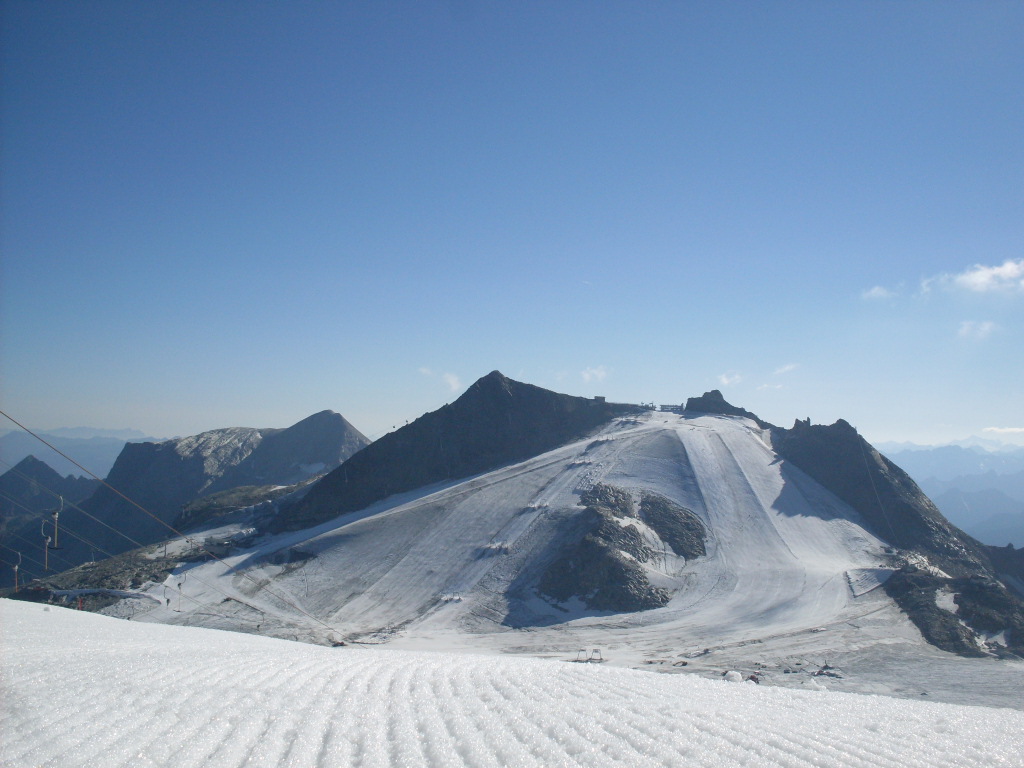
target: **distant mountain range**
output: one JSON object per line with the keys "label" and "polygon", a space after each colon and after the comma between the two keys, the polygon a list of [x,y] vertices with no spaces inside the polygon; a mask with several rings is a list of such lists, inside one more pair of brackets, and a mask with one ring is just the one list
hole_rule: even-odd
{"label": "distant mountain range", "polygon": [[987,450],[979,446],[950,445],[937,447],[902,447],[889,450],[885,453],[907,471],[948,519],[985,544],[1001,546],[1010,543],[1024,548],[1024,448],[1003,446],[999,451]]}
{"label": "distant mountain range", "polygon": [[[156,440],[136,430],[109,430],[79,427],[40,431],[35,432],[59,450],[71,457],[99,477],[106,477],[125,444],[130,441],[151,441]],[[0,469],[5,471],[31,455],[44,462],[59,475],[86,476],[81,469],[41,443],[31,435],[21,430],[4,432],[0,437]]]}

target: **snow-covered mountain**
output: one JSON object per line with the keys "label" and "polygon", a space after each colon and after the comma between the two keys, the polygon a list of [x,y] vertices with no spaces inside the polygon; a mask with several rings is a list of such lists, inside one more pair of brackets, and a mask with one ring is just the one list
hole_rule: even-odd
{"label": "snow-covered mountain", "polygon": [[[104,610],[141,621],[216,627],[321,643],[384,644],[397,648],[509,652],[562,659],[597,650],[612,665],[717,674],[737,667],[777,685],[802,687],[824,676],[842,689],[981,703],[1018,701],[1024,663],[991,659],[1020,652],[1024,634],[1022,604],[999,581],[987,549],[949,524],[906,474],[867,444],[849,424],[774,426],[728,404],[716,391],[689,401],[684,413],[665,413],[558,395],[510,381],[496,372],[476,383],[464,397],[354,455],[256,537],[233,538],[242,522],[207,531],[214,541],[236,542],[222,560],[191,559]],[[169,542],[169,560],[185,556],[187,541]],[[1014,557],[999,560],[1004,571],[1017,568]]]}

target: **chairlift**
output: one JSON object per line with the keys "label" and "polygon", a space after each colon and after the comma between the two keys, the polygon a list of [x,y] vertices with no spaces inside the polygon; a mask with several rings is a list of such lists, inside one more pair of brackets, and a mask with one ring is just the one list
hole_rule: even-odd
{"label": "chairlift", "polygon": [[577,650],[577,654],[575,662],[584,662],[589,660],[586,648]]}
{"label": "chairlift", "polygon": [[589,661],[598,662],[603,662],[604,660],[601,653],[601,650],[597,648],[593,649],[589,658]]}

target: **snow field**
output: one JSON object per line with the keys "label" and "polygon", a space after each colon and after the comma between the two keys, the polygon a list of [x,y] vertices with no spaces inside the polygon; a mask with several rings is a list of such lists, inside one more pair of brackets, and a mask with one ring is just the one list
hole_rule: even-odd
{"label": "snow field", "polygon": [[991,766],[1021,765],[1024,713],[1012,710],[939,704],[839,693],[798,691],[674,675],[657,675],[601,665],[569,664],[522,658],[322,647],[220,631],[127,622],[58,608],[0,600],[3,706],[0,712],[0,760],[6,766],[476,766]]}

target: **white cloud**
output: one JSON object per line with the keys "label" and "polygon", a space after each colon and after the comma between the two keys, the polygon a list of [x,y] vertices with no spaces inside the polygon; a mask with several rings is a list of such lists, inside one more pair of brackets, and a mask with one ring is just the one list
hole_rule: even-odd
{"label": "white cloud", "polygon": [[790,372],[798,368],[799,364],[792,363],[781,366],[774,371],[774,375],[782,375]]}
{"label": "white cloud", "polygon": [[589,367],[580,373],[585,383],[589,383],[592,381],[603,381],[607,375],[607,370],[605,366],[601,365],[595,367]]}
{"label": "white cloud", "polygon": [[954,281],[959,286],[975,292],[1000,291],[1010,290],[1024,292],[1024,258],[1016,261],[1008,260],[999,266],[988,267],[980,265],[976,265],[971,269],[955,276]]}
{"label": "white cloud", "polygon": [[998,327],[995,323],[988,321],[963,321],[960,326],[957,334],[959,338],[981,340],[988,338]]}
{"label": "white cloud", "polygon": [[896,293],[882,286],[876,286],[861,293],[861,298],[867,300],[879,300],[890,299],[896,297]]}
{"label": "white cloud", "polygon": [[718,376],[719,383],[723,386],[728,386],[739,383],[742,379],[741,375],[737,373],[723,373]]}
{"label": "white cloud", "polygon": [[943,274],[922,280],[922,292],[928,293],[933,286],[965,290],[975,293],[1024,293],[1024,259],[1012,260],[1008,259],[1003,264],[995,266],[976,265],[958,274]]}
{"label": "white cloud", "polygon": [[757,389],[760,390],[773,389],[777,390],[783,388],[783,385],[779,384],[766,384],[758,385]]}
{"label": "white cloud", "polygon": [[1024,427],[986,427],[982,431],[999,434],[1024,434]]}
{"label": "white cloud", "polygon": [[[439,375],[442,380],[452,392],[460,392],[462,389],[461,379],[455,374],[446,372]],[[428,377],[433,378],[437,375],[433,370],[428,367],[423,366],[418,368],[418,372],[423,375]]]}

